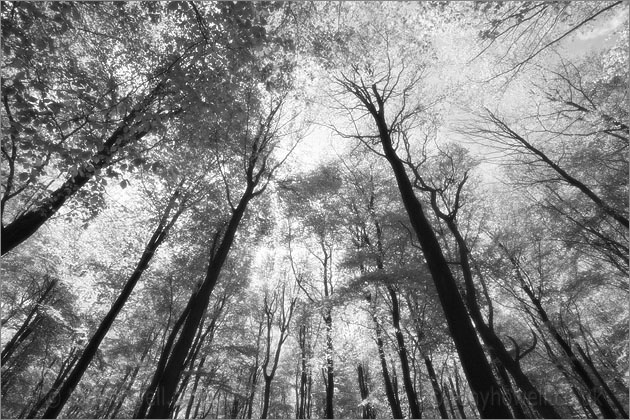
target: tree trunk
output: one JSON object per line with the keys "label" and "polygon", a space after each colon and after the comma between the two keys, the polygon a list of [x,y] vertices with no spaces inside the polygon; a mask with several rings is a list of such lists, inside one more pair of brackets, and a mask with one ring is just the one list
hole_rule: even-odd
{"label": "tree trunk", "polygon": [[511,407],[515,419],[526,419],[530,417],[525,414],[524,408],[521,405],[517,395],[514,389],[511,384],[509,377],[505,368],[498,359],[494,364],[500,381],[502,384],[506,394],[507,400]]}
{"label": "tree trunk", "polygon": [[465,419],[466,417],[464,407],[459,389],[459,387],[455,387],[453,383],[452,379],[449,375],[448,379],[452,392],[454,396],[456,405],[461,419]]}
{"label": "tree trunk", "polygon": [[408,357],[403,334],[400,325],[400,308],[396,290],[389,284],[387,288],[392,304],[391,310],[396,341],[397,343],[398,354],[400,359],[403,378],[403,383],[408,400],[411,417],[418,419],[422,417],[412,379],[409,366]]}
{"label": "tree trunk", "polygon": [[397,406],[401,407],[401,405],[399,397],[399,393],[397,377],[396,369],[393,360],[389,360],[392,368],[392,384],[393,394],[396,401]]}
{"label": "tree trunk", "polygon": [[142,117],[165,86],[165,82],[160,82],[123,120],[119,126],[103,144],[102,149],[87,162],[82,164],[77,174],[70,177],[42,203],[36,208],[23,214],[8,225],[1,227],[1,255],[5,254],[20,244],[31,236],[63,206],[65,202],[69,199],[91,179],[97,170],[107,167],[116,151],[131,142],[139,140],[149,132],[150,126],[142,122]]}
{"label": "tree trunk", "polygon": [[[500,388],[497,384],[468,314],[454,278],[444,256],[434,231],[424,212],[421,203],[417,198],[403,164],[395,152],[385,119],[382,99],[375,93],[379,104],[379,111],[372,105],[368,108],[374,118],[379,130],[380,138],[384,153],[394,172],[403,202],[422,249],[446,317],[447,323],[462,365],[481,416],[485,418],[508,418],[511,414],[502,396]],[[376,92],[376,85],[372,88]]]}
{"label": "tree trunk", "polygon": [[[438,381],[436,375],[432,362],[426,355],[424,358],[425,363],[432,386],[436,400],[438,410],[442,419],[447,419],[449,418],[444,404],[444,400],[440,386]],[[504,418],[510,418],[509,416]]]}
{"label": "tree trunk", "polygon": [[15,351],[24,340],[32,333],[34,325],[37,323],[37,316],[39,309],[39,307],[47,300],[57,284],[57,279],[50,280],[46,275],[48,282],[44,291],[34,304],[26,318],[20,327],[16,332],[11,339],[5,346],[1,354],[1,363],[4,367]]}
{"label": "tree trunk", "polygon": [[374,409],[370,401],[368,401],[370,395],[369,382],[369,377],[367,369],[361,362],[357,366],[358,383],[361,397],[362,417],[364,419],[371,419],[376,418],[376,414]]}
{"label": "tree trunk", "polygon": [[197,372],[193,383],[193,387],[191,391],[191,395],[188,402],[185,414],[185,418],[189,418],[195,398],[196,393],[201,375],[201,370],[205,362],[206,356],[205,354],[200,360],[197,366]]}
{"label": "tree trunk", "polygon": [[572,391],[579,403],[585,413],[587,417],[587,418],[594,419],[598,418],[589,403],[575,386],[571,385],[571,387]]}
{"label": "tree trunk", "polygon": [[451,418],[456,419],[455,412],[452,402],[449,389],[448,388],[445,383],[442,383],[442,387],[445,397],[445,398],[448,403],[449,409],[451,416]]}
{"label": "tree trunk", "polygon": [[110,398],[106,408],[101,418],[110,418],[110,415],[114,408],[118,399],[118,396],[123,392],[126,383],[129,377],[131,376],[134,369],[129,365],[125,370],[125,374],[114,390]]}
{"label": "tree trunk", "polygon": [[108,332],[117,316],[121,311],[139,280],[151,261],[157,249],[165,239],[170,229],[174,224],[181,213],[181,209],[175,213],[172,219],[168,221],[169,215],[180,193],[176,192],[171,198],[165,210],[157,227],[149,241],[133,273],[127,281],[120,294],[90,340],[68,378],[57,392],[53,402],[44,413],[43,418],[56,418],[61,411],[94,357],[101,342]]}
{"label": "tree trunk", "polygon": [[234,209],[222,240],[215,254],[210,260],[204,281],[199,289],[190,299],[191,304],[189,313],[185,321],[178,339],[173,348],[163,373],[160,378],[156,389],[160,391],[160,397],[154,400],[149,408],[147,418],[166,418],[178,384],[184,365],[185,360],[190,350],[195,333],[208,305],[211,294],[215,286],[231,247],[239,225],[249,202],[253,197],[253,185],[249,183],[237,207]]}
{"label": "tree trunk", "polygon": [[[549,319],[547,314],[540,301],[526,284],[522,282],[522,287],[525,292],[534,306],[541,320],[560,347],[568,359],[569,363],[574,371],[580,378],[586,387],[590,395],[600,409],[605,418],[617,418],[616,414],[605,397],[605,393],[593,381],[588,374],[584,366],[574,353],[570,345],[561,335]],[[518,267],[516,267],[519,275]]]}
{"label": "tree trunk", "polygon": [[157,387],[161,378],[173,344],[180,330],[190,311],[193,301],[191,298],[174,325],[163,348],[154,374],[149,385],[141,398],[140,403],[134,414],[134,418],[145,418],[146,412],[149,406],[155,397],[156,391],[159,393]]}
{"label": "tree trunk", "polygon": [[[204,331],[205,315],[202,319],[199,324],[197,332],[190,351],[183,365],[188,367],[188,371],[193,371],[195,362],[198,354],[208,334],[212,332],[211,337],[212,338],[214,334],[215,323],[221,312],[227,297],[225,295],[223,299],[220,303],[219,309],[215,311],[210,322]],[[186,372],[184,378],[181,382],[174,396],[169,412],[175,419],[174,411],[178,402],[184,395],[188,385],[191,376],[190,372]],[[181,408],[181,404],[177,406],[178,410]]]}
{"label": "tree trunk", "polygon": [[41,397],[28,413],[25,418],[35,418],[40,410],[48,401],[54,393],[63,382],[71,370],[78,359],[80,354],[74,347],[68,356],[62,363],[58,374],[50,388],[45,395]]}
{"label": "tree trunk", "polygon": [[273,377],[267,376],[265,374],[264,381],[263,404],[262,410],[260,418],[262,419],[266,419],[267,418],[270,400],[271,386],[271,384]]}
{"label": "tree trunk", "polygon": [[139,372],[142,361],[138,365],[134,367],[131,377],[124,390],[121,396],[118,400],[111,414],[111,418],[117,418],[118,414],[120,411],[128,395],[133,388]]}
{"label": "tree trunk", "polygon": [[[508,370],[514,379],[517,386],[521,389],[528,400],[538,413],[545,418],[561,418],[554,406],[544,397],[523,371],[518,360],[514,359],[507,350],[491,325],[485,321],[478,304],[469,256],[469,250],[465,240],[458,228],[455,218],[443,217],[437,206],[435,193],[433,192],[431,198],[431,204],[436,214],[445,221],[455,239],[458,246],[458,252],[466,290],[465,299],[466,305],[478,331],[484,342],[490,349],[491,355],[497,359],[497,364]],[[509,404],[514,408],[516,418],[527,418],[512,390],[510,395],[513,403]],[[504,383],[511,388],[509,378],[501,378]],[[526,417],[518,417],[521,415]]]}
{"label": "tree trunk", "polygon": [[591,370],[596,378],[601,384],[609,398],[613,403],[619,412],[622,418],[629,418],[628,414],[622,404],[603,378],[594,364],[592,360],[584,351],[580,345],[576,342],[576,347],[583,360],[584,360]]}
{"label": "tree trunk", "polygon": [[310,418],[310,390],[311,376],[308,370],[309,369],[307,361],[308,357],[307,342],[307,331],[305,325],[301,325],[299,329],[298,338],[298,342],[300,349],[300,374],[298,394],[299,395],[296,412],[296,418],[301,419]]}
{"label": "tree trunk", "polygon": [[325,418],[330,419],[334,419],[334,411],[333,407],[334,397],[334,376],[333,353],[332,330],[332,319],[330,309],[327,309],[327,311],[324,315],[324,319],[326,326],[326,395]]}
{"label": "tree trunk", "polygon": [[[122,391],[121,396],[115,402],[110,418],[117,418],[118,414],[134,385],[141,366],[148,355],[153,345],[158,338],[158,334],[155,334],[155,338],[151,338],[147,346],[145,347],[138,363],[133,369],[130,376],[130,379]],[[153,335],[154,330],[153,328],[149,336]]]}
{"label": "tree trunk", "polygon": [[392,413],[392,418],[396,419],[400,419],[404,418],[398,399],[395,394],[393,385],[389,374],[384,351],[384,346],[382,338],[381,329],[375,314],[371,314],[375,324],[377,345],[382,371],[386,394]]}
{"label": "tree trunk", "polygon": [[259,357],[260,342],[261,340],[263,328],[263,323],[262,319],[259,324],[259,328],[256,343],[256,355],[254,365],[251,372],[249,381],[250,391],[247,403],[247,413],[246,418],[251,419],[256,389],[258,381]]}

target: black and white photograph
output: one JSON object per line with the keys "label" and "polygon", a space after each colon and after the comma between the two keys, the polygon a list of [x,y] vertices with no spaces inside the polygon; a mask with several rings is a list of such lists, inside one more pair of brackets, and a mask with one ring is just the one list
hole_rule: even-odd
{"label": "black and white photograph", "polygon": [[1,1],[0,308],[0,417],[37,419],[304,419],[629,418],[629,139],[630,1],[207,1]]}

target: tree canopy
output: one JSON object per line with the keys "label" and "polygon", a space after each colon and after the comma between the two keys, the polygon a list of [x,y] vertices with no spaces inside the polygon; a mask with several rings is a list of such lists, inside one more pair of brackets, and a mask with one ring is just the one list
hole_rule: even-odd
{"label": "tree canopy", "polygon": [[628,216],[628,64],[628,3],[620,1],[448,2],[1,2],[2,45],[0,190],[2,307],[1,415],[17,418],[628,418]]}

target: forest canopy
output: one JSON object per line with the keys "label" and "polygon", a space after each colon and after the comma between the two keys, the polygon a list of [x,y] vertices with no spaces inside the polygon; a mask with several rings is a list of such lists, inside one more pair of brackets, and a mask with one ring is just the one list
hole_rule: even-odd
{"label": "forest canopy", "polygon": [[628,418],[628,284],[629,3],[624,1],[234,2],[1,2],[2,35],[1,122],[1,416],[17,418]]}

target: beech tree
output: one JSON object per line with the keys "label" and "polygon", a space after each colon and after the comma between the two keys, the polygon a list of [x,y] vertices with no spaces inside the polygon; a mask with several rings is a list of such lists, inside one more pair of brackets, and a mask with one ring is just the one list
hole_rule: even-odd
{"label": "beech tree", "polygon": [[149,264],[158,247],[163,243],[171,229],[185,208],[185,198],[179,203],[181,192],[176,190],[164,210],[163,214],[134,271],[128,279],[121,293],[83,351],[68,377],[56,392],[51,405],[44,414],[42,418],[56,418],[63,408],[67,400],[81,378],[90,363],[100,344],[118,314],[122,309],[137,283]]}
{"label": "beech tree", "polygon": [[[301,214],[301,219],[305,236],[311,236],[312,240],[306,243],[307,252],[313,256],[320,271],[317,275],[298,269],[300,262],[295,260],[291,250],[290,256],[291,264],[295,280],[309,302],[320,307],[321,316],[325,324],[325,367],[321,369],[326,393],[324,411],[325,418],[334,418],[335,367],[334,362],[332,300],[338,284],[334,276],[334,268],[336,252],[334,241],[337,233],[335,228],[334,215],[325,210],[333,208],[334,204],[328,195],[327,191],[339,189],[341,179],[335,173],[335,169],[331,167],[323,176],[316,174],[311,178],[306,180],[300,185],[292,187],[285,185],[284,189],[308,201],[306,203],[294,201],[296,208],[290,212]],[[295,242],[292,238],[293,233],[289,230],[289,250],[293,248]]]}
{"label": "beech tree", "polygon": [[[434,231],[425,215],[422,205],[415,195],[412,184],[406,172],[404,164],[396,153],[395,146],[392,139],[392,133],[399,134],[390,127],[396,128],[418,112],[414,110],[405,112],[405,103],[407,96],[418,80],[413,80],[399,91],[395,90],[402,75],[392,76],[392,68],[386,68],[382,74],[376,74],[369,77],[374,81],[380,81],[381,85],[375,82],[365,81],[358,68],[354,67],[349,75],[342,74],[337,80],[339,85],[356,98],[369,114],[378,130],[378,140],[382,148],[384,156],[391,165],[399,187],[403,201],[413,227],[417,235],[440,297],[449,325],[450,330],[459,352],[460,357],[480,412],[484,416],[493,417],[506,417],[510,414],[477,337],[450,269],[444,257]],[[393,122],[388,123],[385,118],[385,105],[391,96],[403,98],[403,107],[395,115]],[[360,139],[374,137],[374,135],[364,135],[360,133],[355,136]]]}
{"label": "beech tree", "polygon": [[[267,289],[263,298],[264,311],[265,317],[266,341],[264,349],[264,356],[261,366],[265,385],[263,393],[263,406],[260,417],[266,419],[269,412],[269,406],[271,390],[271,384],[277,370],[282,347],[288,336],[288,331],[295,307],[297,301],[297,297],[292,296],[290,292],[286,290],[286,285],[277,285],[271,293]],[[279,334],[274,350],[272,347],[272,330],[274,327],[274,320],[279,330]]]}

